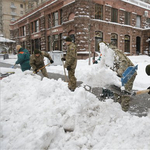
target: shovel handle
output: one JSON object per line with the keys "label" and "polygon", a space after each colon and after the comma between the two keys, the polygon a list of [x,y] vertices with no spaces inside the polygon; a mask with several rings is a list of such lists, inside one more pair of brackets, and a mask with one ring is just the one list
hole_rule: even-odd
{"label": "shovel handle", "polygon": [[150,89],[146,89],[148,90],[137,91],[136,94],[137,95],[148,93],[150,90]]}
{"label": "shovel handle", "polygon": [[44,66],[37,70],[38,73],[41,69],[42,69],[51,64],[52,63],[48,63],[48,64]]}

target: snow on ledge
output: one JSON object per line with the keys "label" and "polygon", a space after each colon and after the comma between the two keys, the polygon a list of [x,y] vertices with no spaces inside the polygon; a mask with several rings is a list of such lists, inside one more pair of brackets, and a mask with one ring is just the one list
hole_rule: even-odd
{"label": "snow on ledge", "polygon": [[136,0],[120,0],[123,1],[127,3],[129,3],[136,6],[146,9],[150,10],[150,4],[148,4],[148,3]]}

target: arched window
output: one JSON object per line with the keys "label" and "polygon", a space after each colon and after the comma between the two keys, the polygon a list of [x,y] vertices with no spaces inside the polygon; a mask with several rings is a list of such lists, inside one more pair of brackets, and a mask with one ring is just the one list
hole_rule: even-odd
{"label": "arched window", "polygon": [[69,20],[70,20],[74,19],[75,15],[74,13],[70,13],[69,16]]}
{"label": "arched window", "polygon": [[125,50],[123,51],[130,53],[130,36],[129,35],[125,35],[124,40],[125,46]]}
{"label": "arched window", "polygon": [[114,47],[112,48],[117,48],[118,46],[118,35],[114,33],[112,33],[111,36],[111,45]]}
{"label": "arched window", "polygon": [[103,41],[103,32],[99,31],[95,31],[95,51],[99,51],[99,43]]}

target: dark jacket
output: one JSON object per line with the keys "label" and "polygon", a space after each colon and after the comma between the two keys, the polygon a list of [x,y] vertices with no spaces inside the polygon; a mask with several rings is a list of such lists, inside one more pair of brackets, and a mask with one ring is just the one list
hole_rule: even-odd
{"label": "dark jacket", "polygon": [[29,63],[30,59],[30,54],[27,49],[20,48],[20,50],[18,52],[18,61],[17,59],[16,64],[20,64],[21,65],[21,69],[22,71],[29,70],[30,70],[31,67]]}

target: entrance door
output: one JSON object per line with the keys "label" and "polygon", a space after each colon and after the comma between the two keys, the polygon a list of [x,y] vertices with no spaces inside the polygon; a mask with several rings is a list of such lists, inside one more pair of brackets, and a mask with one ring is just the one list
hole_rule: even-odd
{"label": "entrance door", "polygon": [[125,50],[124,51],[128,53],[130,53],[130,36],[126,35],[125,36]]}
{"label": "entrance door", "polygon": [[138,55],[141,51],[140,49],[141,43],[141,38],[140,37],[136,37],[136,52]]}

